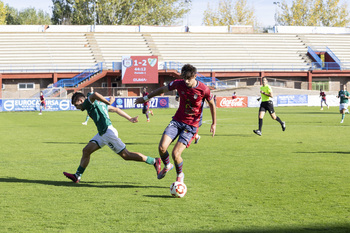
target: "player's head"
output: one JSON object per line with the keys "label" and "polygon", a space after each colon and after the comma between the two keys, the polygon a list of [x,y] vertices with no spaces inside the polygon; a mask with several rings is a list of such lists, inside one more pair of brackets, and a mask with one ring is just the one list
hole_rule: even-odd
{"label": "player's head", "polygon": [[40,95],[43,95],[43,93],[44,92],[40,91]]}
{"label": "player's head", "polygon": [[346,85],[344,83],[343,88],[343,90],[346,90]]}
{"label": "player's head", "polygon": [[147,87],[145,87],[147,86],[143,87],[143,92],[146,92],[147,91]]}
{"label": "player's head", "polygon": [[81,109],[83,112],[83,108],[82,105],[86,98],[84,94],[80,92],[75,92],[72,97],[72,103],[77,109]]}
{"label": "player's head", "polygon": [[269,82],[268,81],[266,77],[263,77],[262,80],[262,84],[265,85]]}
{"label": "player's head", "polygon": [[322,89],[320,89],[320,92],[322,92]]}
{"label": "player's head", "polygon": [[192,87],[196,85],[196,81],[195,81],[197,73],[197,68],[189,64],[186,64],[182,67],[181,72],[181,78],[183,78],[185,82],[188,87]]}

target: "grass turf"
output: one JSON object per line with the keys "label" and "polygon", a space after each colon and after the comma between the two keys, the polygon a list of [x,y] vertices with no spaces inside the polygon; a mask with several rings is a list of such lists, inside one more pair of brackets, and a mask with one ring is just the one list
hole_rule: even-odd
{"label": "grass turf", "polygon": [[[288,126],[284,133],[279,124],[266,114],[261,138],[251,131],[257,128],[258,108],[217,109],[217,135],[213,139],[209,132],[211,120],[209,108],[204,111],[204,123],[199,131],[201,139],[197,145],[193,145],[183,152],[185,180],[189,191],[183,199],[175,199],[170,196],[169,187],[175,180],[175,168],[163,180],[157,180],[154,168],[146,164],[123,160],[107,147],[95,152],[80,184],[74,184],[63,176],[62,171],[74,173],[78,167],[83,147],[98,132],[91,119],[86,127],[81,125],[86,115],[80,111],[60,112],[44,112],[41,117],[35,112],[20,112],[0,113],[1,130],[0,189],[0,232],[247,232],[350,232],[350,212],[349,173],[350,163],[349,136],[350,116],[347,115],[343,124],[339,124],[341,116],[336,108],[320,111],[318,107],[278,107],[275,112]],[[162,133],[176,109],[156,109],[150,123],[146,122],[145,116],[138,110],[125,110],[132,116],[139,115],[139,123],[133,124],[115,114],[110,115],[114,126],[118,129],[120,138],[126,143],[128,150],[139,152],[157,158],[157,147]]]}

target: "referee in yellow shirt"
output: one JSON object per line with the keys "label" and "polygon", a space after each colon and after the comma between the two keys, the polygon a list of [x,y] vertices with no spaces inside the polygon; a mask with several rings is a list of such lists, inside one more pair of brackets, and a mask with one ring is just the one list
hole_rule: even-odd
{"label": "referee in yellow shirt", "polygon": [[274,102],[270,99],[274,96],[273,95],[271,87],[267,84],[268,82],[265,76],[262,80],[262,84],[263,84],[260,88],[261,97],[257,100],[259,101],[261,98],[261,104],[259,110],[259,129],[257,130],[253,130],[254,133],[260,136],[262,135],[261,130],[262,132],[263,119],[266,111],[268,111],[273,119],[277,121],[281,124],[282,130],[285,131],[286,127],[285,122],[281,121],[281,120],[276,114],[274,110],[273,103]]}

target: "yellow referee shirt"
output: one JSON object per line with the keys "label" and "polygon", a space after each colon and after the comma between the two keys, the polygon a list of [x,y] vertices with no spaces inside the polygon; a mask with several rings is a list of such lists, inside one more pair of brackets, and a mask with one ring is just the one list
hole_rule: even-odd
{"label": "yellow referee shirt", "polygon": [[[272,91],[271,87],[268,85],[264,85],[266,86],[261,86],[260,89],[261,91],[267,94],[270,94]],[[261,94],[261,101],[264,102],[268,101],[272,98],[263,94]]]}

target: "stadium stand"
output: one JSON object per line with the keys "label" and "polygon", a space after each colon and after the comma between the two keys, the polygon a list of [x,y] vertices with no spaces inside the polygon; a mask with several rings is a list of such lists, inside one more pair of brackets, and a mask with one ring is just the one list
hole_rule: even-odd
{"label": "stadium stand", "polygon": [[148,44],[153,46],[160,52],[154,55],[161,55],[163,60],[184,63],[191,63],[198,67],[199,70],[238,70],[243,69],[262,70],[266,69],[281,70],[307,70],[309,65],[302,55],[307,53],[307,48],[303,42],[295,35],[248,34],[198,33],[151,33],[153,41]]}
{"label": "stadium stand", "polygon": [[122,60],[122,56],[130,55],[131,56],[148,56],[153,55],[151,50],[147,44],[147,41],[141,33],[94,33],[94,37],[102,55],[103,61],[108,69],[112,69],[112,62],[119,62]]}
{"label": "stadium stand", "polygon": [[112,69],[115,62],[120,62],[123,55],[136,55],[140,56],[157,55],[160,63],[169,62],[182,64],[191,63],[198,67],[198,71],[245,71],[250,70],[255,71],[259,70],[284,71],[305,71],[311,68],[309,59],[305,56],[308,46],[328,46],[343,63],[350,63],[350,51],[349,47],[350,39],[347,35],[335,34],[244,34],[222,33],[193,33],[171,32],[86,32],[2,32],[0,36],[0,71],[4,73],[9,72],[54,72],[58,69],[68,72],[80,72],[91,67],[102,61],[105,69]]}
{"label": "stadium stand", "polygon": [[88,43],[87,39],[84,33],[35,33],[27,32],[19,33],[0,33],[0,72],[55,72],[55,70],[59,68],[62,73],[63,68],[68,72],[73,72],[80,71],[95,65],[96,61]]}
{"label": "stadium stand", "polygon": [[[323,82],[329,70],[341,80],[345,80],[349,77],[350,63],[350,43],[349,30],[336,33],[317,32],[328,28],[279,27],[278,33],[253,33],[244,27],[245,34],[236,29],[208,27],[184,27],[126,26],[110,26],[72,25],[68,26],[60,25],[40,25],[18,26],[0,25],[0,82],[2,86],[3,93],[18,89],[18,83],[31,84],[35,90],[25,90],[32,95],[48,87],[55,87],[59,91],[45,90],[47,96],[61,95],[63,89],[70,91],[77,90],[93,84],[97,86],[106,86],[119,85],[122,56],[158,56],[160,82],[165,83],[178,76],[182,65],[186,63],[191,63],[197,67],[203,82],[214,83],[216,88],[256,83],[256,77],[268,76],[283,79],[288,76],[288,83],[284,82],[285,86],[304,89],[312,89],[313,79],[317,82]],[[329,86],[331,90],[338,89],[338,82]],[[332,55],[326,57],[326,62],[321,60],[325,52]],[[245,78],[254,78],[252,82],[242,80]],[[235,79],[242,79],[239,85]],[[10,97],[0,92],[0,96]]]}
{"label": "stadium stand", "polygon": [[300,35],[300,38],[306,43],[310,46],[315,47],[328,47],[339,59],[342,63],[349,63],[350,65],[350,38],[348,34],[306,34],[304,35]]}

